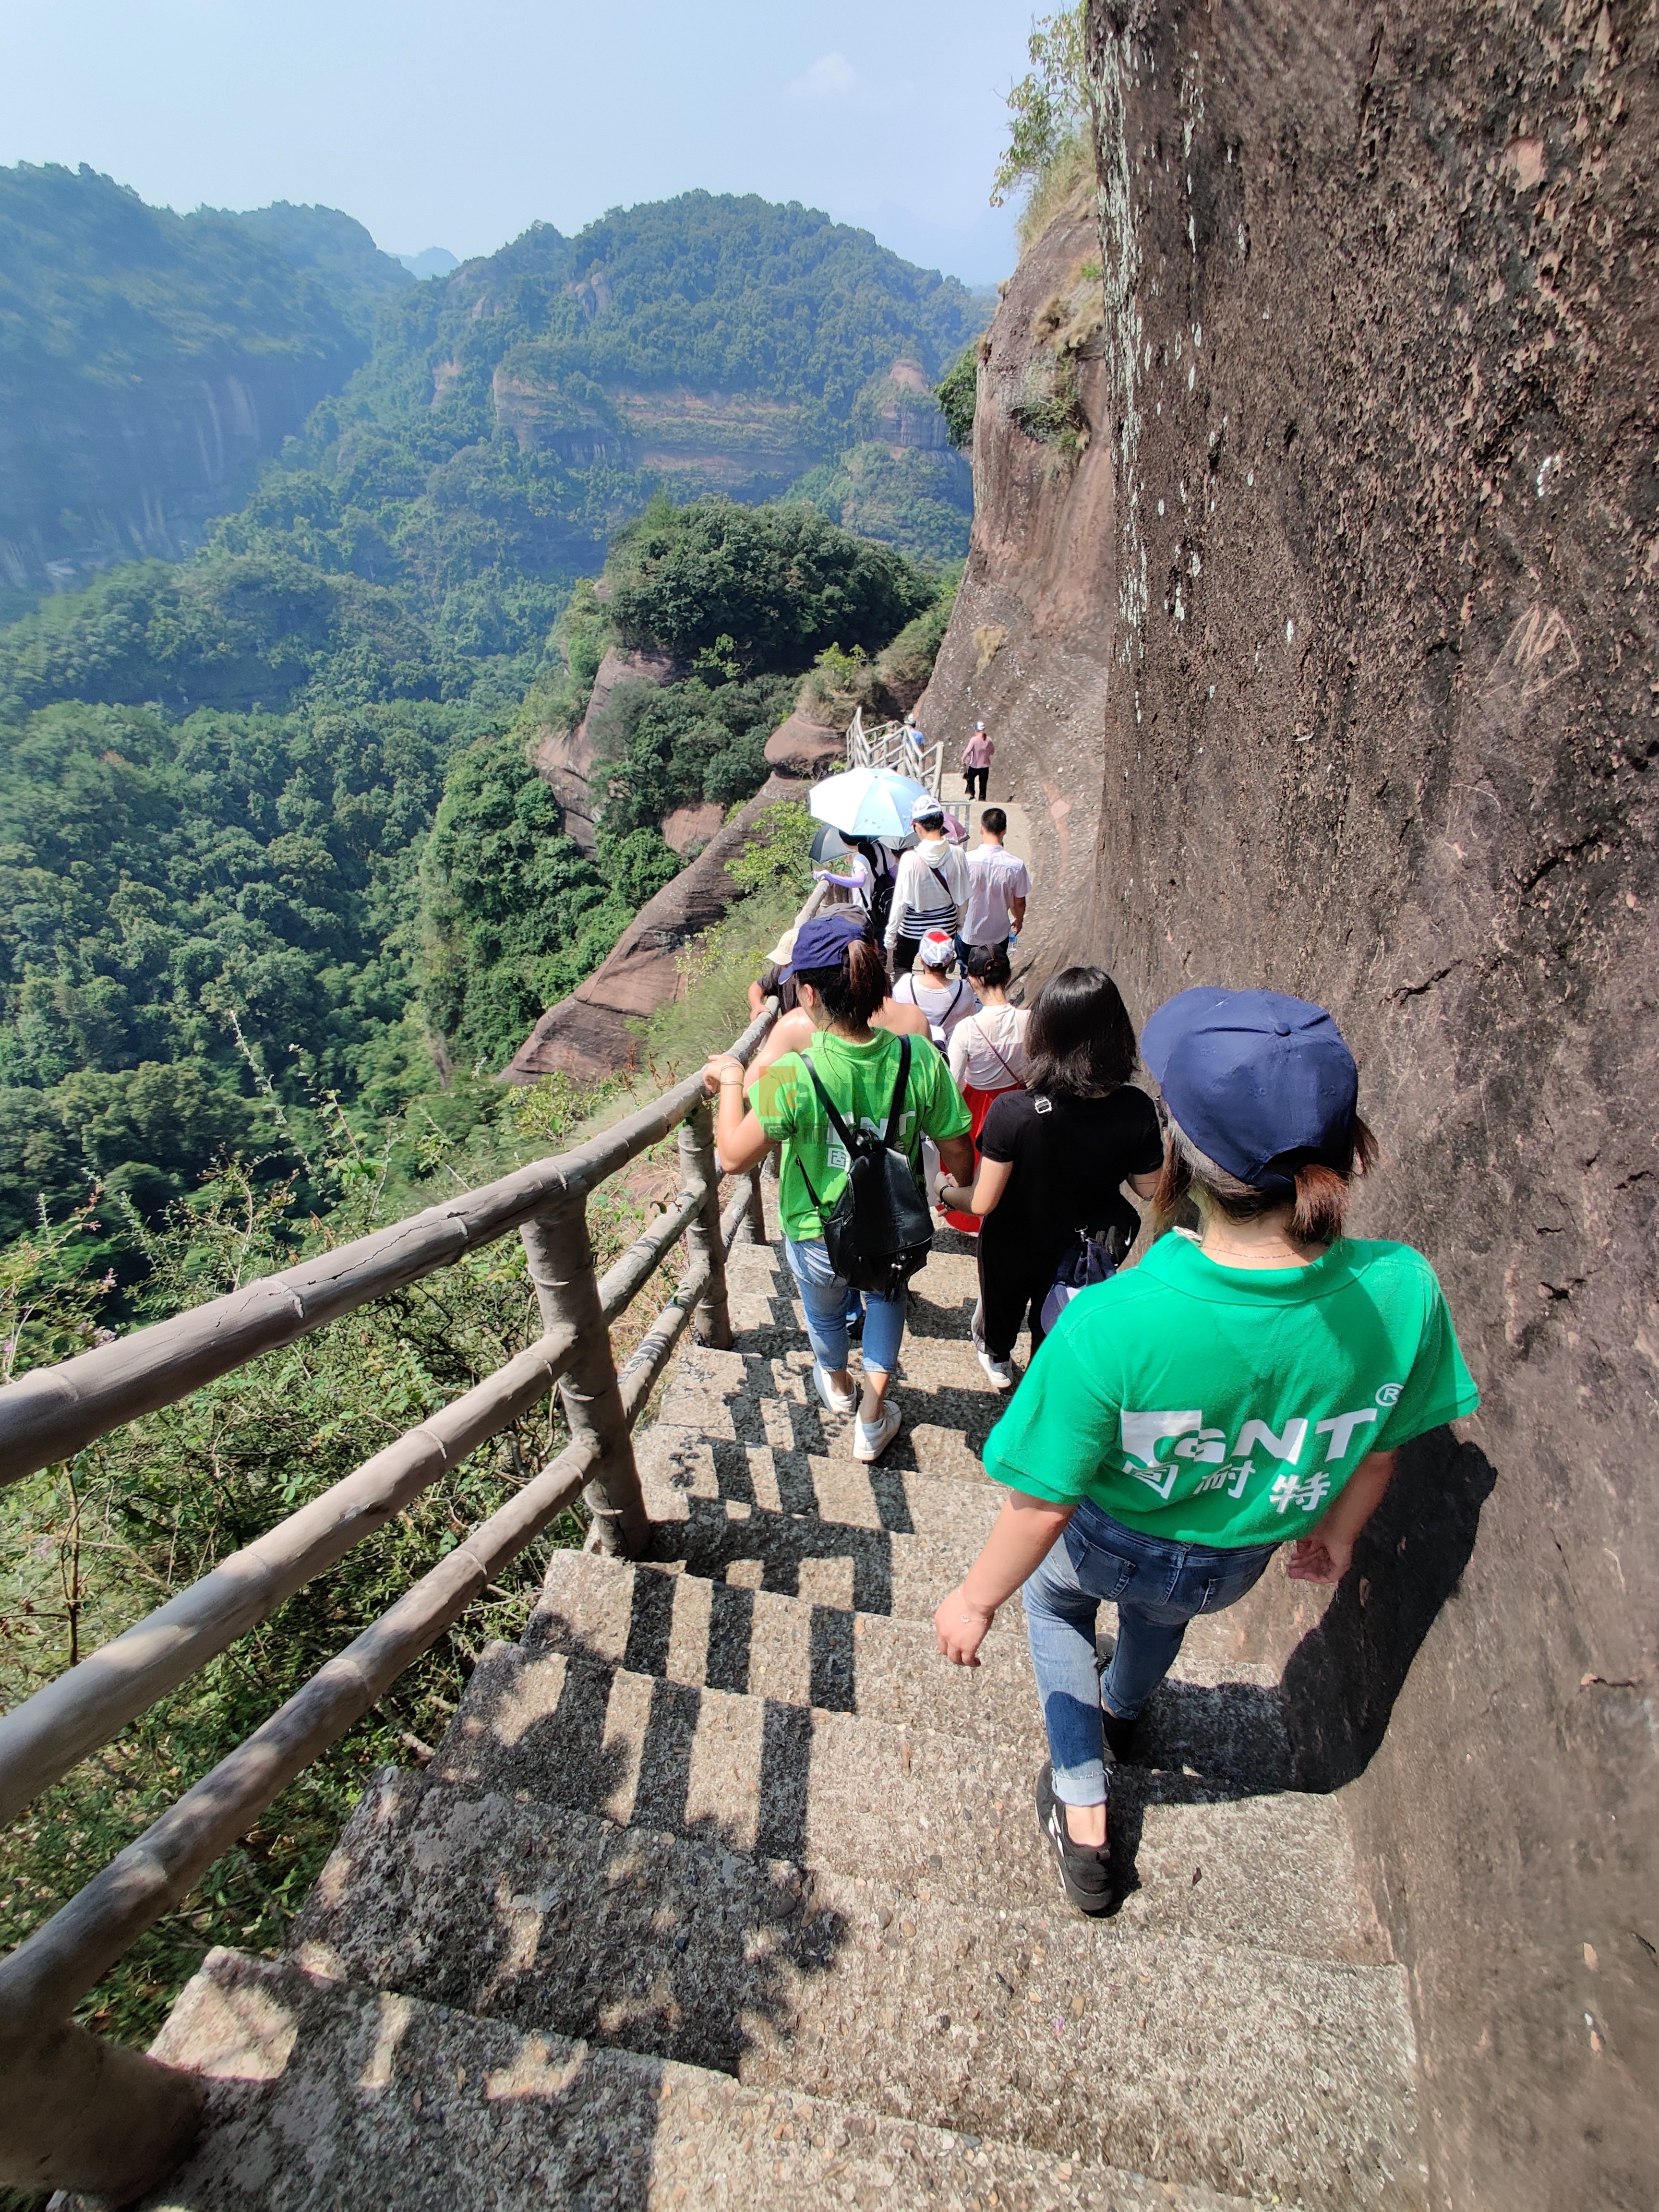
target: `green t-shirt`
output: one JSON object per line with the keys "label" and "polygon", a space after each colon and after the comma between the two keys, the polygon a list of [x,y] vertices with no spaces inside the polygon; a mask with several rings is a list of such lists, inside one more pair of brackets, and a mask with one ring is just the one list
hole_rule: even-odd
{"label": "green t-shirt", "polygon": [[[844,1148],[834,1134],[800,1054],[790,1052],[761,1072],[749,1087],[751,1102],[768,1138],[783,1142],[780,1178],[780,1212],[784,1235],[795,1243],[823,1237],[823,1222],[809,1193],[805,1176],[827,1210],[832,1210],[844,1186],[849,1164]],[[878,1030],[861,1045],[826,1030],[818,1032],[809,1048],[820,1079],[849,1129],[884,1133],[898,1075],[902,1039]],[[965,1134],[971,1126],[971,1113],[956,1089],[945,1060],[927,1038],[911,1036],[911,1064],[898,1139],[918,1170],[921,1134],[944,1139]]]}
{"label": "green t-shirt", "polygon": [[1179,1231],[1159,1239],[1139,1266],[1072,1298],[984,1448],[987,1472],[1011,1489],[1060,1504],[1088,1498],[1127,1527],[1164,1539],[1229,1548],[1279,1542],[1308,1534],[1364,1458],[1474,1410],[1479,1401],[1433,1268],[1415,1249],[1394,1242],[1342,1240],[1308,1267],[1257,1271],[1224,1267],[1206,1257],[1193,1237]]}

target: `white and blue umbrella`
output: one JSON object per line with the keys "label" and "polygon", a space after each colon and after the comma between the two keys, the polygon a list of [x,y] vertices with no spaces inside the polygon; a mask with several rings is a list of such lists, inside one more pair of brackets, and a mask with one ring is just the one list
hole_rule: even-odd
{"label": "white and blue umbrella", "polygon": [[897,843],[909,838],[913,831],[911,811],[916,799],[932,796],[920,781],[891,771],[860,767],[831,776],[812,786],[808,802],[811,815],[849,837],[866,837]]}

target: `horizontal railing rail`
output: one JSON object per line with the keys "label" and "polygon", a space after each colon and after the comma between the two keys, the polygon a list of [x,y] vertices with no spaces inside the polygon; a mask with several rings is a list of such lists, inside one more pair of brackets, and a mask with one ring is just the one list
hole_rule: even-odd
{"label": "horizontal railing rail", "polygon": [[847,734],[847,765],[890,770],[920,782],[937,797],[941,792],[944,768],[944,745],[942,740],[928,746],[921,742],[919,733],[908,725],[891,720],[865,730],[861,708],[857,708]]}
{"label": "horizontal railing rail", "polygon": [[[103,1435],[518,1230],[539,1306],[543,1334],[516,1356],[0,1719],[0,1820],[12,1820],[46,1790],[557,1388],[569,1433],[568,1443],[0,1964],[0,2183],[103,2192],[124,2202],[165,2174],[189,2145],[201,2108],[193,2079],[90,2035],[70,2017],[138,1936],[178,1903],[294,1778],[355,1724],[527,1546],[585,1495],[596,1547],[636,1555],[649,1537],[631,1435],[686,1328],[714,1346],[730,1343],[725,1260],[744,1224],[765,1239],[759,1170],[749,1174],[722,1214],[711,1108],[698,1074],[574,1149],[0,1389],[0,1482],[70,1458]],[[599,1279],[595,1271],[585,1206],[592,1190],[678,1127],[681,1194]],[[687,1260],[672,1294],[618,1373],[609,1330],[683,1240]],[[732,1048],[746,1064],[777,1017],[774,1000]],[[802,917],[823,901],[817,885]]]}

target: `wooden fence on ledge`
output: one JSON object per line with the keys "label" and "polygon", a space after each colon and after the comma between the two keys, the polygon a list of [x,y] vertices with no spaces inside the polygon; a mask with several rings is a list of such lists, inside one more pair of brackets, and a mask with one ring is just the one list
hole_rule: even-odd
{"label": "wooden fence on ledge", "polygon": [[[764,1239],[759,1170],[745,1177],[722,1212],[711,1109],[699,1073],[579,1147],[0,1389],[0,1482],[15,1481],[252,1360],[516,1231],[522,1239],[544,1330],[535,1344],[0,1720],[0,1819],[13,1820],[44,1791],[556,1386],[570,1443],[0,1964],[0,2183],[96,2191],[123,2203],[170,2171],[198,2129],[201,2095],[194,2077],[90,2034],[71,2015],[137,1937],[181,1899],[293,1778],[354,1725],[503,1569],[581,1496],[600,1548],[635,1555],[649,1539],[631,1431],[686,1326],[706,1344],[730,1344],[725,1260],[744,1220]],[[682,1188],[678,1202],[599,1278],[586,1223],[588,1196],[641,1153],[678,1128]],[[609,1329],[684,1237],[689,1261],[673,1297],[618,1373]],[[776,1018],[775,1001],[732,1047],[746,1064]]]}

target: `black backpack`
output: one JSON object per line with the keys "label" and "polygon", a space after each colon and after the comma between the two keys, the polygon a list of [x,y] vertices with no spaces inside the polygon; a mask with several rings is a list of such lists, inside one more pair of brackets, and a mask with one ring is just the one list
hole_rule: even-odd
{"label": "black backpack", "polygon": [[851,1132],[825,1090],[809,1056],[801,1056],[830,1124],[850,1161],[847,1184],[832,1210],[827,1215],[802,1166],[803,1181],[823,1223],[826,1252],[836,1274],[854,1288],[885,1297],[897,1295],[926,1262],[932,1247],[932,1216],[904,1152],[896,1148],[911,1062],[911,1039],[902,1036],[899,1072],[884,1135]]}

